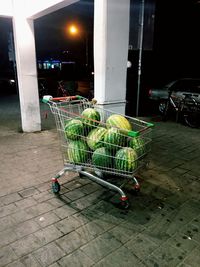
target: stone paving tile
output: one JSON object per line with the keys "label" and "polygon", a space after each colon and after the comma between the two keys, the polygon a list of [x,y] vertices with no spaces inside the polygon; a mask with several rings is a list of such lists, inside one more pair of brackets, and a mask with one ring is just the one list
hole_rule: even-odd
{"label": "stone paving tile", "polygon": [[74,218],[79,221],[79,225],[81,226],[88,223],[89,221],[90,223],[90,219],[86,216],[85,217],[83,213],[82,215],[79,211],[79,213],[77,213],[73,215],[72,214],[72,218]]}
{"label": "stone paving tile", "polygon": [[17,209],[16,207],[13,203],[5,206],[0,207],[0,218],[1,218],[8,215],[14,213]]}
{"label": "stone paving tile", "polygon": [[197,242],[197,244],[200,244],[200,223],[196,221],[198,220],[196,219],[195,219],[188,224],[182,229],[181,228],[180,234],[181,234],[183,239],[189,239],[189,240]]}
{"label": "stone paving tile", "polygon": [[71,216],[69,217],[64,219],[56,223],[56,228],[64,234],[70,233],[71,232],[75,230],[75,229],[81,225],[81,222],[75,219],[75,218]]}
{"label": "stone paving tile", "polygon": [[11,203],[15,202],[23,198],[16,192],[17,193],[13,193],[0,198],[0,202],[4,204],[2,205],[7,205]]}
{"label": "stone paving tile", "polygon": [[46,202],[42,203],[40,203],[36,205],[25,209],[25,210],[30,216],[34,216],[35,217],[45,213],[54,209],[54,207],[48,203]]}
{"label": "stone paving tile", "polygon": [[17,259],[17,255],[15,254],[13,249],[9,246],[6,246],[0,249],[0,257],[1,261],[0,262],[0,266],[3,266]]}
{"label": "stone paving tile", "polygon": [[143,260],[157,248],[158,248],[158,245],[152,241],[152,240],[148,238],[148,236],[143,234],[142,232],[135,237],[129,241],[124,244],[125,248],[126,247],[134,253],[139,259]]}
{"label": "stone paving tile", "polygon": [[0,218],[0,232],[3,231],[4,231],[9,228],[13,227],[16,223],[16,222],[10,215],[5,217]]}
{"label": "stone paving tile", "polygon": [[33,196],[34,200],[40,203],[48,200],[54,198],[54,197],[53,193],[46,191],[42,191],[44,192],[41,192],[37,194],[36,194]]}
{"label": "stone paving tile", "polygon": [[27,213],[28,210],[23,210],[19,209],[18,211],[11,215],[12,220],[16,223],[14,224],[16,224],[32,219],[34,216],[35,218],[35,215]]}
{"label": "stone paving tile", "polygon": [[25,267],[25,265],[21,262],[18,260],[16,261],[15,261],[5,266],[8,267]]}
{"label": "stone paving tile", "polygon": [[121,242],[117,241],[112,235],[108,233],[105,233],[100,236],[89,242],[81,248],[82,251],[95,262],[96,262],[100,260],[107,255],[118,248],[122,245]]}
{"label": "stone paving tile", "polygon": [[16,255],[20,257],[30,253],[34,250],[40,247],[42,244],[39,239],[32,234],[29,235],[25,237],[14,242],[10,245],[14,251]]}
{"label": "stone paving tile", "polygon": [[[111,203],[107,202],[103,201],[105,200],[100,200],[92,205],[88,206],[83,210],[79,213],[81,214],[88,218],[88,219],[92,220],[100,218],[100,217],[105,219],[103,220],[106,221],[106,220],[106,216],[110,214],[107,213],[112,209],[113,209],[113,205]],[[107,220],[108,223],[110,221],[108,220]],[[111,220],[111,215],[110,218]]]}
{"label": "stone paving tile", "polygon": [[151,255],[149,256],[143,261],[146,266],[149,267],[171,267],[171,265],[168,265],[170,264],[162,259],[159,259],[154,256],[155,255]]}
{"label": "stone paving tile", "polygon": [[138,230],[136,228],[135,232],[134,229],[129,229],[131,228],[126,227],[126,224],[120,225],[116,226],[110,230],[109,231],[110,234],[112,235],[123,244],[124,244],[131,239],[135,238],[138,234]]}
{"label": "stone paving tile", "polygon": [[11,243],[17,240],[17,238],[18,238],[16,233],[13,230],[13,228],[10,228],[6,230],[0,232],[0,247],[2,247]]}
{"label": "stone paving tile", "polygon": [[[20,196],[24,197],[22,198],[33,196],[34,194],[38,194],[39,192],[36,188],[32,187],[34,188],[28,188],[24,190],[19,192]],[[30,187],[30,184],[29,185]]]}
{"label": "stone paving tile", "polygon": [[58,208],[54,211],[57,216],[62,219],[66,218],[67,217],[76,213],[77,211],[71,207],[66,205],[63,206]]}
{"label": "stone paving tile", "polygon": [[74,231],[60,238],[56,241],[57,245],[62,248],[62,250],[66,252],[66,254],[69,254],[75,250],[76,250],[87,242],[87,239],[86,239],[82,236],[77,233],[77,232]]}
{"label": "stone paving tile", "polygon": [[24,264],[24,266],[29,267],[29,266],[32,267],[32,266],[35,267],[41,267],[41,263],[40,265],[39,263],[36,259],[32,254],[29,254],[20,258],[20,262]]}
{"label": "stone paving tile", "polygon": [[50,265],[48,266],[50,267],[61,267],[59,266],[61,265],[56,262]]}
{"label": "stone paving tile", "polygon": [[146,265],[139,260],[130,250],[123,246],[111,253],[94,265],[96,267],[113,267],[111,266],[120,267],[135,267],[133,266],[142,267],[146,267]]}
{"label": "stone paving tile", "polygon": [[81,191],[83,190],[77,189],[74,190],[72,190],[64,194],[67,198],[71,199],[72,201],[80,198],[84,196],[86,194]]}
{"label": "stone paving tile", "polygon": [[38,225],[34,220],[28,220],[28,221],[21,223],[15,226],[13,229],[16,234],[18,238],[21,238],[25,236],[34,232],[35,232],[40,229],[39,223]]}
{"label": "stone paving tile", "polygon": [[102,226],[98,224],[94,221],[92,221],[82,226],[75,230],[79,233],[83,235],[89,240],[100,235],[101,234],[105,232],[105,231]]}
{"label": "stone paving tile", "polygon": [[42,183],[39,184],[34,187],[36,187],[38,191],[43,192],[45,192],[49,190],[51,186],[51,184],[49,180],[48,182]]}
{"label": "stone paving tile", "polygon": [[184,264],[188,264],[189,266],[194,267],[200,266],[200,255],[199,250],[200,252],[200,246],[199,246],[193,250],[184,261]]}
{"label": "stone paving tile", "polygon": [[69,255],[64,257],[60,260],[58,261],[59,265],[59,266],[66,267],[71,266],[71,267],[75,266],[80,267],[88,267],[93,266],[94,263],[89,257],[79,250],[78,250],[73,253]]}
{"label": "stone paving tile", "polygon": [[65,254],[54,242],[52,243],[50,243],[44,246],[33,253],[34,256],[37,260],[42,266],[47,266],[57,261],[62,258]]}
{"label": "stone paving tile", "polygon": [[192,266],[184,263],[180,263],[182,264],[178,265],[178,267],[190,267]]}
{"label": "stone paving tile", "polygon": [[50,211],[50,212],[43,214],[42,215],[37,217],[36,219],[35,217],[35,221],[42,227],[45,227],[52,224],[57,222],[61,220],[60,219],[53,211]]}
{"label": "stone paving tile", "polygon": [[60,263],[59,265],[56,261],[56,263],[54,263],[48,266],[51,267],[60,267]]}
{"label": "stone paving tile", "polygon": [[180,249],[186,253],[185,255],[189,253],[197,247],[198,247],[199,244],[189,236],[187,236],[180,232],[177,232],[173,237],[169,238],[165,244],[166,245],[175,247]]}
{"label": "stone paving tile", "polygon": [[155,256],[155,258],[160,259],[158,260],[165,262],[163,263],[168,263],[168,265],[174,267],[181,263],[186,256],[186,252],[176,247],[174,247],[170,244],[169,243],[165,243],[164,245],[160,247],[156,250],[153,252],[152,256]]}
{"label": "stone paving tile", "polygon": [[33,206],[37,204],[37,202],[34,198],[30,197],[24,199],[22,199],[16,202],[15,201],[15,205],[21,209],[23,209]]}
{"label": "stone paving tile", "polygon": [[[50,199],[47,201],[46,202],[53,206],[53,207],[58,208],[62,206],[65,206],[66,204],[66,197],[63,201],[63,198],[61,196],[57,197],[54,196],[54,197]],[[69,203],[68,201],[67,203]]]}
{"label": "stone paving tile", "polygon": [[28,255],[27,255],[23,257],[18,260],[11,263],[5,266],[8,267],[41,267],[41,266],[34,257],[30,254]]}
{"label": "stone paving tile", "polygon": [[40,230],[34,233],[34,237],[35,235],[40,241],[43,245],[44,245],[53,241],[54,240],[58,239],[59,238],[63,235],[54,225],[49,225],[51,226],[47,226],[47,227]]}
{"label": "stone paving tile", "polygon": [[75,180],[73,180],[69,182],[64,184],[64,188],[65,187],[69,190],[73,190],[77,188],[79,188],[83,186],[82,183],[79,182]]}

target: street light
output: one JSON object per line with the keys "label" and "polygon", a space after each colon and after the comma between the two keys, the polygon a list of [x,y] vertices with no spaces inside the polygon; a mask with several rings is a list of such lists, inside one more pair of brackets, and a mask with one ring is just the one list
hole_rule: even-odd
{"label": "street light", "polygon": [[84,34],[85,40],[85,47],[86,63],[86,68],[88,65],[88,36],[87,32],[84,32],[80,29],[82,28],[75,25],[76,24],[72,24],[68,26],[68,31],[71,36],[79,36],[80,38],[81,34],[83,36]]}
{"label": "street light", "polygon": [[77,35],[78,31],[78,28],[74,25],[70,25],[69,30],[70,34],[73,35]]}

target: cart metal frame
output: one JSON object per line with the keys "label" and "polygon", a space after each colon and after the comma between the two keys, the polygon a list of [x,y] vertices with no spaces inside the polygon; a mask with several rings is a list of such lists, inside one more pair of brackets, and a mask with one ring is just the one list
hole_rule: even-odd
{"label": "cart metal frame", "polygon": [[94,102],[80,96],[60,97],[53,98],[52,96],[43,96],[43,102],[49,105],[51,111],[54,115],[56,123],[57,130],[59,134],[61,143],[61,147],[64,164],[64,168],[57,173],[52,179],[52,191],[57,195],[60,191],[59,178],[63,176],[66,172],[70,171],[79,173],[80,176],[86,177],[100,185],[113,191],[117,192],[120,196],[120,207],[125,209],[129,207],[129,203],[127,195],[122,189],[123,185],[118,186],[108,180],[104,179],[104,174],[112,175],[116,175],[122,178],[123,177],[126,181],[130,180],[133,184],[132,188],[134,192],[140,192],[140,185],[136,177],[135,173],[141,168],[149,163],[145,160],[146,156],[150,150],[150,146],[152,139],[151,135],[153,124],[134,118],[123,115],[133,125],[134,131],[130,131],[126,133],[130,138],[134,137],[143,136],[146,141],[146,149],[144,153],[137,159],[139,163],[137,168],[130,172],[119,171],[114,168],[96,168],[96,166],[92,165],[91,162],[83,164],[71,163],[66,156],[66,149],[68,148],[68,144],[66,140],[65,131],[65,123],[66,119],[78,118],[82,117],[81,114],[85,108],[90,107],[97,109],[101,114],[101,123],[105,125],[105,122],[109,115],[116,114],[109,110],[103,109],[99,107]]}

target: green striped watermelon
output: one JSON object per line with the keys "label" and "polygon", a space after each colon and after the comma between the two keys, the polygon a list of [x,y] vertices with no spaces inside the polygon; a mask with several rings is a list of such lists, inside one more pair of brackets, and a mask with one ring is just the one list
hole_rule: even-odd
{"label": "green striped watermelon", "polygon": [[131,138],[129,141],[129,147],[130,147],[136,150],[136,151],[138,155],[138,157],[140,157],[146,153],[144,152],[146,152],[144,139],[140,137],[134,137],[136,138]]}
{"label": "green striped watermelon", "polygon": [[129,147],[124,147],[117,151],[116,155],[115,156],[115,168],[118,170],[123,171],[130,172],[134,171],[137,167],[138,166],[137,157],[138,157],[136,151],[133,149]]}
{"label": "green striped watermelon", "polygon": [[88,151],[89,149],[87,145],[84,141],[80,140],[76,140],[78,141],[70,141],[68,142],[68,146],[66,156],[67,160],[72,163],[76,163],[78,164],[82,163],[86,163],[89,157],[89,153]]}
{"label": "green striped watermelon", "polygon": [[102,127],[98,127],[93,129],[89,132],[89,133],[87,137],[87,143],[89,147],[91,150],[95,150],[100,147],[104,146],[104,141],[103,143],[105,133],[107,132],[107,129],[106,129]]}
{"label": "green striped watermelon", "polygon": [[126,140],[124,135],[121,134],[119,129],[115,128],[111,127],[113,128],[108,129],[104,136],[104,138],[105,146],[109,149],[118,149],[123,146],[125,146],[125,140]]}
{"label": "green striped watermelon", "polygon": [[128,119],[121,115],[117,114],[112,114],[114,115],[109,116],[107,120],[106,121],[107,128],[114,127],[116,127],[124,130],[128,130],[128,131],[132,130],[132,128],[131,124],[128,120]]}
{"label": "green striped watermelon", "polygon": [[75,140],[80,139],[83,134],[84,130],[84,126],[82,122],[78,119],[72,119],[68,121],[65,125],[64,131],[65,135],[65,138],[68,139]]}
{"label": "green striped watermelon", "polygon": [[97,149],[93,152],[92,159],[92,164],[93,164],[97,167],[102,167],[111,168],[112,166],[112,155],[110,151],[104,147],[102,147]]}
{"label": "green striped watermelon", "polygon": [[90,127],[96,126],[99,124],[100,118],[101,120],[100,114],[96,109],[92,108],[86,108],[81,114],[83,117],[83,123]]}

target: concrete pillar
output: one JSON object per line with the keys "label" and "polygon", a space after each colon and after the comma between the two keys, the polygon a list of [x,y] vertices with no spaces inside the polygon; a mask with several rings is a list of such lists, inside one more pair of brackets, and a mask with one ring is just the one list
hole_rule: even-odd
{"label": "concrete pillar", "polygon": [[128,54],[129,32],[129,22],[130,0],[95,0],[94,11],[94,73],[95,71],[94,95],[97,103],[108,109],[124,114],[125,113],[126,93],[126,82],[127,64]]}
{"label": "concrete pillar", "polygon": [[14,39],[16,59],[19,94],[20,101],[21,115],[22,130],[25,132],[33,132],[41,130],[41,124],[40,109],[38,91],[37,77],[36,58],[35,45],[33,20],[27,19],[25,15],[24,2],[23,0],[19,1],[15,0],[13,2],[13,10],[14,14],[13,21],[13,25]]}

